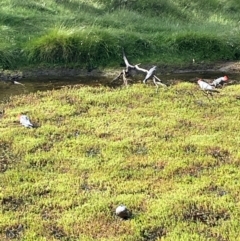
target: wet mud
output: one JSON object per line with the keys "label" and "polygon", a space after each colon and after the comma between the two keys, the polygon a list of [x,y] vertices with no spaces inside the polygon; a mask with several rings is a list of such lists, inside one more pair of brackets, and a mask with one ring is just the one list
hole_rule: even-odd
{"label": "wet mud", "polygon": [[[0,101],[5,101],[10,97],[14,95],[25,94],[40,91],[59,89],[67,85],[74,85],[105,86],[116,88],[123,85],[123,81],[120,79],[113,82],[112,80],[118,75],[121,70],[120,68],[115,70],[92,70],[90,71],[78,69],[71,69],[57,68],[52,70],[44,69],[38,69],[19,71],[0,71]],[[230,84],[240,83],[240,63],[236,62],[229,63],[216,63],[211,65],[197,64],[192,64],[184,68],[178,67],[166,67],[162,66],[157,69],[156,75],[161,79],[164,84],[169,85],[175,84],[184,81],[196,83],[197,78],[210,79],[214,79],[224,75],[228,75]],[[133,73],[132,77],[129,80],[129,85],[142,82],[144,75],[137,73]],[[14,84],[14,81],[19,82],[24,85]]]}

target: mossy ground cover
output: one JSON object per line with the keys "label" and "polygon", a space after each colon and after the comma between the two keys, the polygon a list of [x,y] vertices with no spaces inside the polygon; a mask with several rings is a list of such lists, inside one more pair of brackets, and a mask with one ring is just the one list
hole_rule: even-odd
{"label": "mossy ground cover", "polygon": [[95,68],[118,67],[122,64],[122,48],[124,48],[128,56],[133,62],[145,64],[153,63],[165,65],[188,65],[194,58],[196,63],[233,60],[239,60],[240,55],[239,16],[240,6],[238,0],[206,0],[202,1],[194,0],[151,0],[128,1],[116,0],[109,1],[103,0],[44,0],[36,2],[35,0],[2,0],[0,4],[0,67],[4,69],[14,69],[44,66],[49,67],[62,66],[84,68],[91,70]]}
{"label": "mossy ground cover", "polygon": [[[5,113],[0,122],[0,198],[1,202],[0,233],[0,240],[79,240],[84,241],[97,240],[106,241],[201,240],[229,240],[234,241],[239,239],[240,212],[239,179],[240,156],[239,151],[239,111],[240,101],[235,97],[239,95],[240,86],[227,86],[211,99],[206,98],[195,83],[178,83],[156,93],[152,85],[134,84],[127,88],[87,87],[82,86],[66,87],[62,89],[17,96],[2,104]],[[115,216],[115,208],[120,204],[125,204],[132,212],[132,217],[128,220],[123,220]],[[21,112],[26,113],[38,128],[26,129],[18,123],[17,116]]]}

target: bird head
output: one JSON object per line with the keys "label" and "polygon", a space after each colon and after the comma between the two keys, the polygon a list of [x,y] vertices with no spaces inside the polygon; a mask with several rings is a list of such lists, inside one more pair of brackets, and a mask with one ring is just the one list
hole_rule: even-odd
{"label": "bird head", "polygon": [[17,116],[19,121],[20,119],[22,114],[21,113],[17,115],[19,116]]}
{"label": "bird head", "polygon": [[227,81],[228,80],[228,76],[225,75],[223,78],[224,81]]}

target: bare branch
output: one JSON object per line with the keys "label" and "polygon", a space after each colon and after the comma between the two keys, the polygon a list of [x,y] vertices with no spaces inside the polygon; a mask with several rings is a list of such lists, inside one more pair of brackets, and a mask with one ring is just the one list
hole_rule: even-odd
{"label": "bare branch", "polygon": [[128,85],[127,81],[126,74],[125,70],[123,70],[123,82],[126,87]]}
{"label": "bare branch", "polygon": [[123,59],[125,63],[126,67],[126,72],[130,71],[128,70],[131,69],[135,69],[135,66],[134,66],[130,64],[129,63],[126,57],[124,50],[123,51]]}
{"label": "bare branch", "polygon": [[125,54],[124,49],[123,52],[123,59],[126,66],[125,70],[121,71],[119,75],[112,80],[112,82],[121,78],[122,77],[124,85],[127,86],[127,76],[129,76],[131,70],[135,69],[136,70],[145,73],[146,75],[143,81],[143,83],[146,83],[148,79],[152,78],[154,83],[157,88],[160,86],[162,86],[166,87],[166,85],[162,83],[160,79],[155,75],[154,76],[154,71],[155,73],[157,67],[155,66],[154,66],[148,70],[143,68],[139,67],[140,63],[135,65],[131,65],[128,61],[128,60]]}
{"label": "bare branch", "polygon": [[20,85],[25,86],[25,85],[17,81],[13,81],[15,80],[11,81],[12,84],[16,84]]}
{"label": "bare branch", "polygon": [[137,66],[141,64],[136,64],[138,65],[135,65],[136,70],[147,73],[148,71],[148,70],[138,67],[140,66]]}
{"label": "bare branch", "polygon": [[162,81],[155,75],[153,77],[159,81],[160,82]]}
{"label": "bare branch", "polygon": [[119,73],[119,75],[114,78],[111,82],[111,83],[119,79],[121,79],[119,78],[123,75],[123,71]]}
{"label": "bare branch", "polygon": [[156,66],[154,66],[149,70],[147,72],[147,76],[146,74],[144,81],[143,79],[143,83],[147,83],[145,82],[152,77],[156,69]]}

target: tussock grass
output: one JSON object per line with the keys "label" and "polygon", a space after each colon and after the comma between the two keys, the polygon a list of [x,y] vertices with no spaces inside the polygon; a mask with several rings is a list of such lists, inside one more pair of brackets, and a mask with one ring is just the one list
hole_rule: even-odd
{"label": "tussock grass", "polygon": [[[42,37],[31,43],[27,49],[27,54],[29,59],[35,62],[58,63],[63,63],[65,64],[75,62],[80,62],[84,66],[89,68],[99,66],[100,64],[104,65],[108,64],[109,60],[114,60],[121,52],[121,46],[118,39],[107,31],[100,31],[96,28],[92,28],[87,30],[83,29],[81,31],[77,31],[66,29],[55,29],[50,32],[45,36]],[[116,43],[116,46],[113,45]]]}
{"label": "tussock grass", "polygon": [[[79,86],[65,87],[57,91],[40,92],[13,97],[7,102],[3,103],[6,112],[0,123],[0,170],[1,182],[0,197],[2,213],[0,220],[0,240],[16,239],[29,240],[115,240],[238,240],[240,215],[239,208],[239,146],[240,142],[238,125],[239,115],[239,102],[236,98],[240,90],[240,86],[228,86],[212,99],[207,99],[198,88],[197,84],[179,83],[155,93],[153,86],[137,84],[121,89],[85,87]],[[38,128],[26,129],[19,124],[16,118],[19,112],[27,113]],[[115,208],[120,204],[124,204],[133,212],[130,220],[121,220],[115,216]]]}
{"label": "tussock grass", "polygon": [[0,45],[0,68],[3,69],[8,69],[10,65],[11,66],[14,67],[16,63],[17,59],[16,57],[15,59],[15,53],[11,52],[13,50],[9,49],[5,48],[7,47],[2,47],[2,49]]}
{"label": "tussock grass", "polygon": [[146,0],[136,1],[112,1],[98,0],[88,1],[84,0],[64,1],[47,0],[39,3],[32,0],[15,1],[3,0],[1,4],[0,25],[2,36],[0,40],[1,64],[2,68],[18,68],[37,65],[52,66],[85,67],[89,69],[103,67],[115,67],[122,63],[121,48],[125,49],[129,58],[134,62],[164,64],[172,65],[177,64],[191,64],[193,57],[198,64],[203,61],[238,60],[240,53],[238,14],[240,7],[237,0],[207,1],[178,0],[162,1],[155,0],[150,2]]}

